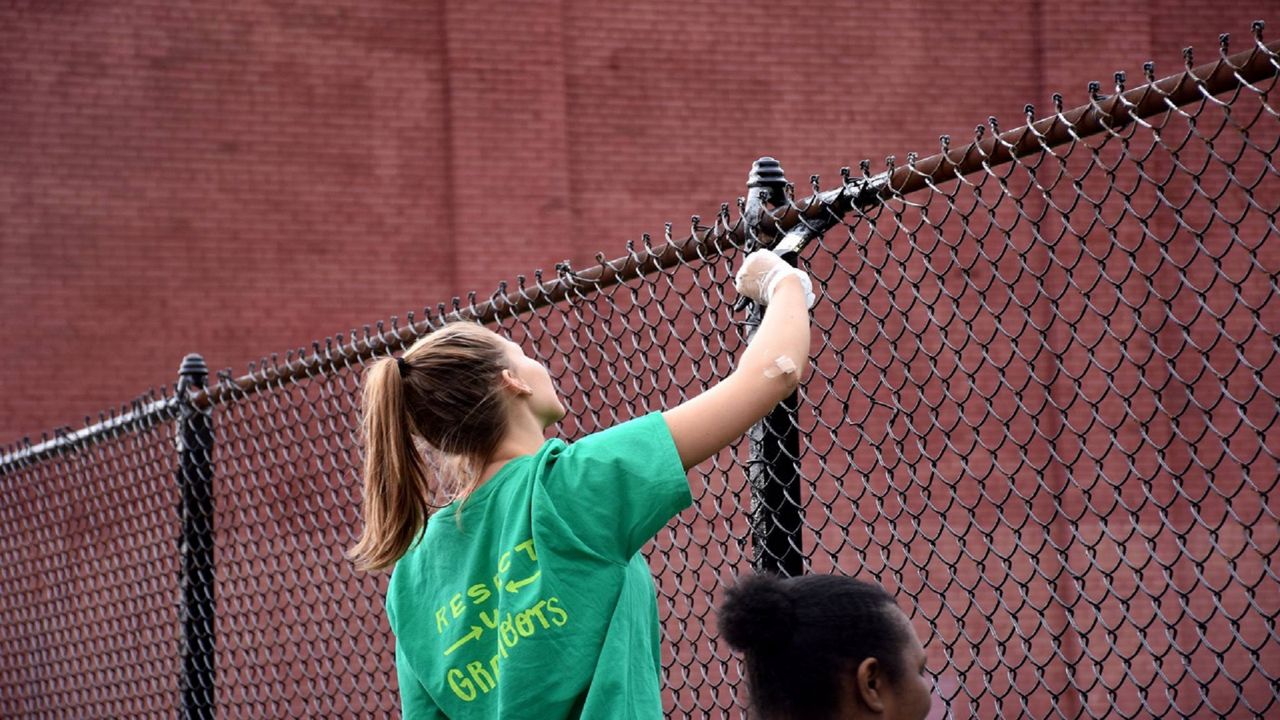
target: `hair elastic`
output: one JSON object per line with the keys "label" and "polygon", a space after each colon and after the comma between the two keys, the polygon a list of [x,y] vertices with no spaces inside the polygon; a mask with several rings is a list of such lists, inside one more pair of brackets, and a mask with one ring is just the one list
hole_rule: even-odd
{"label": "hair elastic", "polygon": [[396,358],[397,367],[402,379],[410,372],[410,365],[401,356]]}

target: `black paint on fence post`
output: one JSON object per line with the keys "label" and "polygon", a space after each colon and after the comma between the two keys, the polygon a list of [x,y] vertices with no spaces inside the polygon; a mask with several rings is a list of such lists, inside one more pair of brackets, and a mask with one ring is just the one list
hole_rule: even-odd
{"label": "black paint on fence post", "polygon": [[803,553],[801,531],[801,509],[799,493],[799,432],[795,421],[799,393],[793,393],[749,431],[750,457],[748,464],[748,479],[752,489],[751,512],[751,525],[753,537],[752,565],[755,572],[769,572],[787,576],[797,576],[803,573]]}
{"label": "black paint on fence post", "polygon": [[[799,432],[796,420],[799,393],[793,393],[749,431],[748,481],[751,489],[752,566],[755,571],[797,576],[803,572],[802,524],[799,491]],[[747,185],[749,189],[743,214],[747,240],[746,251],[769,246],[769,238],[777,234],[768,221],[766,206],[783,206],[786,201],[783,191],[787,181],[779,163],[771,157],[762,157],[754,163]],[[749,341],[762,319],[762,309],[753,303],[746,322]],[[794,264],[795,255],[783,256]]]}
{"label": "black paint on fence post", "polygon": [[199,354],[189,354],[184,358],[179,374],[178,398],[180,403],[178,438],[179,463],[177,479],[181,493],[181,534],[179,541],[183,636],[181,689],[183,717],[189,720],[212,720],[215,716],[214,680],[215,676],[215,625],[212,460],[213,437],[210,410],[198,408],[188,400],[190,391],[204,389],[209,371],[204,360]]}

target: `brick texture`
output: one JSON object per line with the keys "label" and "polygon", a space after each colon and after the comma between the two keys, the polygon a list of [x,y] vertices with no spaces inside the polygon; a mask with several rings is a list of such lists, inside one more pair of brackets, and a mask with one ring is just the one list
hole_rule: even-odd
{"label": "brick texture", "polygon": [[1136,81],[1142,61],[1154,57],[1161,76],[1180,68],[1180,47],[1195,43],[1208,58],[1220,29],[1243,35],[1259,8],[1249,2],[1140,4],[894,3],[841,9],[813,3],[589,2],[470,3],[354,1],[309,3],[9,2],[0,7],[0,324],[7,341],[0,352],[0,444],[68,424],[172,381],[184,353],[202,352],[212,367],[242,372],[250,360],[472,291],[488,296],[499,281],[568,259],[581,267],[598,251],[614,256],[644,231],[660,237],[663,221],[709,214],[741,193],[746,171],[759,154],[778,156],[797,183],[867,158],[934,152],[939,133],[964,138],[990,114],[1015,123],[1026,101],[1045,107],[1053,90],[1078,103],[1086,83],[1124,68]]}
{"label": "brick texture", "polygon": [[[1140,84],[1142,61],[1155,59],[1159,77],[1182,69],[1181,47],[1195,43],[1203,60],[1215,56],[1219,30],[1245,37],[1259,5],[1244,1],[1139,3],[926,3],[917,0],[842,8],[810,2],[482,2],[406,1],[165,3],[122,0],[116,3],[0,2],[0,322],[0,445],[67,424],[173,381],[184,353],[201,352],[213,367],[242,373],[249,361],[471,292],[486,298],[500,282],[566,260],[582,268],[599,252],[614,258],[644,232],[660,239],[664,220],[683,228],[690,213],[707,217],[741,193],[753,158],[773,154],[802,188],[812,172],[834,181],[840,166],[934,152],[943,132],[959,145],[993,114],[1006,126],[1021,122],[1026,102],[1046,110],[1055,90],[1075,107],[1092,79],[1109,92],[1116,69]],[[1124,550],[1112,537],[1091,537],[1060,556],[1045,551],[1043,563],[1087,566],[1089,551],[1109,562]],[[1024,673],[1030,686],[1060,689],[1069,686],[1082,650],[1076,642],[1040,678]],[[1113,694],[1091,684],[1068,711],[1139,707],[1134,691]],[[960,561],[938,569],[966,588],[978,585],[986,569]],[[817,540],[836,548],[853,536],[849,517],[837,517]],[[977,624],[997,591],[983,586],[967,597]],[[932,468],[942,480],[959,476],[961,458],[949,455]],[[923,527],[942,555],[961,553],[937,528]],[[954,663],[998,663],[987,645]],[[267,539],[290,543],[303,531],[288,525]],[[1048,518],[1057,510],[1042,499],[1027,511]],[[1194,679],[1174,677],[1185,697],[1195,697]],[[308,514],[292,508],[278,517],[303,524]],[[940,691],[955,694],[955,674],[943,674]],[[232,655],[233,667],[253,667],[259,659]],[[1119,611],[1099,600],[1098,616],[1114,619]],[[920,308],[895,323],[926,323]],[[1018,538],[996,534],[985,542],[1011,546]],[[835,567],[857,570],[847,548]],[[833,472],[810,457],[809,476]],[[1106,631],[1083,627],[1086,640]],[[814,492],[832,492],[831,477]]]}

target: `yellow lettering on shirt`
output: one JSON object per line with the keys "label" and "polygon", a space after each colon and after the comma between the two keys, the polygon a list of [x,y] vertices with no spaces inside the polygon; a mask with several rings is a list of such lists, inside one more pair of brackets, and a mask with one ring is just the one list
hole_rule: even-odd
{"label": "yellow lettering on shirt", "polygon": [[527,611],[516,614],[514,620],[514,624],[517,632],[523,637],[529,637],[533,635],[535,627],[532,621],[529,617]]}
{"label": "yellow lettering on shirt", "polygon": [[547,609],[553,615],[552,619],[552,623],[559,627],[563,627],[568,621],[568,614],[563,609],[559,607],[559,597],[547,598]]}
{"label": "yellow lettering on shirt", "polygon": [[[514,613],[506,613],[497,623],[497,653],[489,658],[487,670],[482,661],[470,661],[449,669],[446,673],[446,678],[451,689],[463,702],[470,702],[480,695],[488,694],[496,687],[502,665],[517,649],[521,640],[552,629],[562,627],[569,621],[569,613],[562,607],[560,598],[554,596],[542,599],[527,609]],[[484,633],[482,626],[474,625],[470,633],[461,638],[445,652],[446,657]]]}
{"label": "yellow lettering on shirt", "polygon": [[516,632],[511,614],[509,612],[500,623],[498,629],[500,641],[509,648],[514,647],[519,641],[519,633]]}
{"label": "yellow lettering on shirt", "polygon": [[456,668],[452,668],[447,671],[446,676],[448,684],[457,697],[464,702],[470,702],[476,699],[477,693],[474,684],[466,677],[462,671]]}
{"label": "yellow lettering on shirt", "polygon": [[540,601],[526,611],[531,617],[536,617],[544,630],[550,627],[543,613],[543,608],[547,605],[547,601],[545,599]]}
{"label": "yellow lettering on shirt", "polygon": [[540,571],[539,571],[526,578],[519,580],[511,580],[506,583],[505,588],[508,593],[517,593],[522,588],[536,581],[540,576]]}
{"label": "yellow lettering on shirt", "polygon": [[[442,653],[454,665],[446,670],[446,681],[453,694],[464,702],[471,702],[495,689],[501,676],[501,666],[514,654],[521,652],[518,648],[521,640],[564,627],[569,621],[570,615],[558,596],[540,596],[543,586],[535,584],[541,577],[535,542],[530,538],[501,553],[495,560],[492,583],[480,582],[465,586],[465,592],[454,593],[447,604],[437,609],[435,615],[438,633],[443,635],[459,618],[458,629],[463,630]],[[492,655],[475,658],[481,648],[488,648]],[[508,603],[520,609],[505,610]],[[493,604],[496,599],[502,602],[497,607]]]}
{"label": "yellow lettering on shirt", "polygon": [[491,593],[486,585],[482,583],[472,585],[468,590],[467,593],[473,604],[482,605],[486,603],[491,596]]}
{"label": "yellow lettering on shirt", "polygon": [[524,552],[532,562],[537,562],[537,555],[534,546],[534,542],[532,538],[517,545],[514,550],[518,552]]}
{"label": "yellow lettering on shirt", "polygon": [[480,626],[472,625],[470,631],[444,651],[443,655],[448,656],[468,642],[478,639],[482,636],[483,630]]}
{"label": "yellow lettering on shirt", "polygon": [[467,664],[467,670],[475,684],[480,688],[482,692],[486,693],[493,689],[496,685],[493,677],[484,667],[483,663],[478,661],[474,661]]}

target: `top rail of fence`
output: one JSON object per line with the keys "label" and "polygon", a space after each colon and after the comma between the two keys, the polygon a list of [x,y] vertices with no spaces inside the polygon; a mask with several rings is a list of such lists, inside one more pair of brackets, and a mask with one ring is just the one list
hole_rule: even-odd
{"label": "top rail of fence", "polygon": [[139,430],[151,427],[176,415],[178,403],[178,396],[169,396],[144,402],[136,402],[131,407],[77,431],[59,431],[51,438],[0,455],[0,475],[37,463],[59,453],[85,446],[122,432]]}

